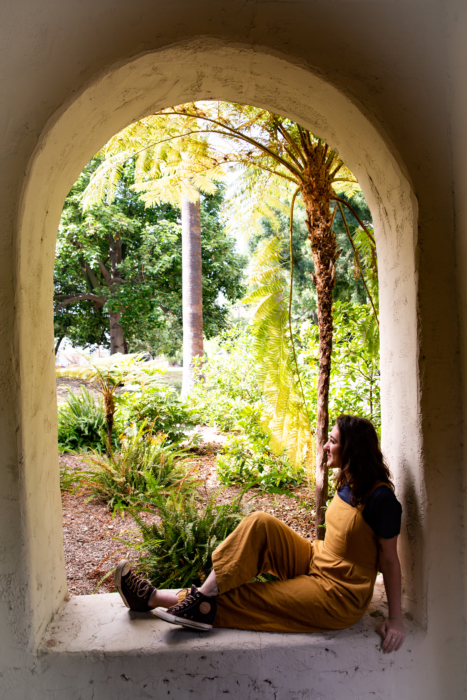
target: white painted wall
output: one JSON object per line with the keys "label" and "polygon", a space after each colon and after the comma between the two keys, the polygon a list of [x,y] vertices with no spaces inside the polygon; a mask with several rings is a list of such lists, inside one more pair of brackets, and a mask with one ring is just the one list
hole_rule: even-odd
{"label": "white painted wall", "polygon": [[[396,476],[406,518],[402,549],[407,604],[423,629],[423,643],[416,652],[427,673],[413,672],[407,696],[407,673],[393,674],[393,697],[461,698],[464,685],[463,546],[464,498],[461,486],[463,464],[461,363],[459,357],[459,312],[456,286],[453,190],[461,202],[465,164],[458,153],[452,170],[452,137],[462,141],[467,106],[456,90],[463,80],[463,32],[457,30],[456,1],[318,2],[303,0],[279,3],[220,1],[134,2],[79,4],[66,0],[35,3],[25,0],[22,6],[6,3],[0,29],[2,112],[0,116],[0,197],[1,345],[0,352],[0,471],[3,487],[0,497],[0,698],[34,697],[34,652],[49,620],[66,593],[61,536],[61,519],[57,461],[51,295],[55,235],[64,198],[86,162],[114,132],[157,108],[194,99],[229,99],[263,106],[290,116],[334,145],[360,180],[375,217],[381,277],[384,447]],[[81,691],[73,684],[57,698],[79,698]],[[339,662],[337,658],[335,697],[339,697]],[[87,682],[85,665],[79,675],[84,688]],[[287,687],[287,673],[280,671],[281,682]],[[104,685],[95,698],[107,697]],[[459,204],[458,229],[463,223]]]}

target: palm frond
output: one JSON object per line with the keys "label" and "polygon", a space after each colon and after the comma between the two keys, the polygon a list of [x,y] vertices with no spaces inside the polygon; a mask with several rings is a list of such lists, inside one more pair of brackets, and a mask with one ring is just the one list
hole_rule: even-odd
{"label": "palm frond", "polygon": [[249,295],[243,299],[244,304],[257,304],[251,324],[251,331],[254,338],[253,350],[258,366],[257,377],[263,393],[264,403],[263,424],[270,434],[272,449],[278,453],[286,451],[291,462],[298,467],[306,463],[308,476],[314,480],[313,441],[308,414],[298,383],[297,371],[290,343],[288,325],[288,283],[282,267],[280,253],[283,243],[280,237],[276,236],[260,244],[254,258],[253,267],[250,283],[253,288]]}
{"label": "palm frond", "polygon": [[135,168],[135,190],[142,193],[141,198],[148,207],[162,201],[179,205],[181,192],[193,202],[200,193],[213,194],[217,188],[216,182],[223,178],[224,173],[204,136],[196,132],[196,120],[192,118],[169,117],[164,114],[150,116],[131,125],[114,136],[104,147],[101,152],[105,159],[93,175],[83,195],[83,209],[88,208],[105,200],[109,203],[113,201],[125,162],[134,158]]}

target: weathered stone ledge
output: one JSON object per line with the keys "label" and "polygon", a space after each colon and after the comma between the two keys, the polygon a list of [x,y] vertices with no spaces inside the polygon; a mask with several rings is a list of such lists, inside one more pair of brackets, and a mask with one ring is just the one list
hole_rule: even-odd
{"label": "weathered stone ledge", "polygon": [[[406,675],[413,690],[414,667],[418,667],[416,649],[423,642],[423,635],[409,622],[406,643],[398,654],[382,655],[376,628],[385,613],[381,587],[377,587],[371,608],[358,624],[348,630],[315,634],[278,634],[219,629],[206,634],[193,632],[169,625],[151,614],[143,615],[130,612],[122,604],[118,594],[74,597],[64,605],[50,625],[37,656],[37,666],[31,680],[35,685],[34,700],[137,700],[141,698],[201,698],[211,700],[224,696],[246,700],[251,698],[295,700],[299,698],[321,698],[343,700],[360,699],[385,700],[391,696],[395,673]],[[411,698],[415,700],[417,694],[411,690]]]}

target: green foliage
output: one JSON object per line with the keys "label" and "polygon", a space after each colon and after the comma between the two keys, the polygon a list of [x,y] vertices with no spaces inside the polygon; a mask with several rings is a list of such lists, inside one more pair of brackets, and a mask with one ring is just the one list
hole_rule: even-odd
{"label": "green foliage", "polygon": [[120,386],[132,381],[140,383],[142,378],[147,382],[154,379],[154,374],[157,374],[158,370],[143,369],[137,364],[138,356],[116,353],[109,357],[97,360],[84,366],[74,365],[57,370],[57,375],[81,379],[95,388],[102,394],[107,428],[107,451],[110,455],[112,438],[114,429],[115,411],[115,401],[114,394]]}
{"label": "green foliage", "polygon": [[91,497],[106,503],[109,510],[123,512],[128,506],[141,507],[150,505],[153,499],[167,488],[177,484],[184,487],[191,485],[192,481],[183,469],[183,459],[186,455],[186,451],[163,443],[163,439],[145,434],[144,424],[139,427],[135,426],[132,434],[122,440],[121,449],[108,456],[95,453],[91,456],[85,456],[84,460],[91,468],[83,475],[83,483],[91,492]]}
{"label": "green foliage", "polygon": [[[131,159],[121,167],[120,180],[115,186],[113,202],[91,206],[83,214],[82,207],[83,192],[102,161],[96,157],[86,167],[66,199],[57,239],[54,282],[54,297],[57,309],[54,316],[56,338],[67,337],[75,344],[86,347],[99,343],[109,346],[109,311],[121,313],[120,321],[131,351],[147,350],[154,354],[177,355],[182,339],[181,242],[180,209],[176,206],[155,204],[148,208],[131,188],[135,180],[135,164]],[[222,188],[214,195],[206,197],[201,201],[203,294],[203,313],[206,336],[215,335],[227,325],[228,305],[218,303],[220,292],[227,302],[236,301],[243,293],[242,281],[245,259],[236,253],[234,239],[226,234],[220,216],[223,194]],[[75,298],[73,303],[60,307],[63,302]]]}
{"label": "green foliage", "polygon": [[222,178],[222,170],[212,157],[210,145],[204,134],[195,134],[196,123],[192,120],[188,135],[180,119],[169,116],[151,115],[131,124],[111,138],[101,151],[103,161],[89,184],[84,197],[84,203],[86,208],[103,201],[113,202],[118,193],[118,186],[124,173],[126,164],[131,158],[135,165],[133,190],[141,193],[141,198],[148,206],[162,201],[177,205],[182,194],[192,201],[196,201],[200,192],[207,194],[214,194],[217,188],[215,183]]}
{"label": "green foliage", "polygon": [[[353,218],[349,211],[343,206],[347,223],[355,245],[361,258],[356,260],[353,248],[348,238],[343,220],[338,210],[334,220],[334,230],[336,234],[339,249],[342,251],[336,263],[336,282],[333,292],[333,297],[336,302],[348,302],[354,304],[365,304],[368,300],[358,267],[365,267],[368,259],[376,261],[376,254],[375,247],[370,245],[370,240],[365,232],[358,226],[358,222]],[[349,202],[362,221],[372,230],[372,221],[371,214],[361,191],[354,194],[351,198],[342,194],[341,198]]]}
{"label": "green foliage", "polygon": [[195,409],[190,407],[180,399],[178,393],[170,387],[150,386],[141,386],[134,390],[126,392],[117,398],[120,414],[125,423],[127,429],[137,424],[144,423],[147,430],[152,434],[161,434],[164,438],[166,444],[176,443],[186,438],[187,432],[195,427],[199,421],[199,417]]}
{"label": "green foliage", "polygon": [[271,438],[264,428],[262,393],[258,385],[256,360],[253,353],[254,339],[249,328],[231,330],[223,334],[219,340],[221,354],[206,360],[198,365],[196,372],[200,380],[188,399],[207,423],[223,430],[234,430],[242,433],[228,440],[217,460],[217,473],[221,482],[227,485],[240,484],[260,487],[272,492],[281,491],[290,486],[301,483],[304,473],[300,467],[293,467],[283,452],[278,455],[271,449]]}
{"label": "green foliage", "polygon": [[381,429],[380,375],[379,364],[379,330],[370,304],[355,305],[339,302],[335,307],[335,320],[336,326],[333,353],[333,369],[331,375],[332,398],[330,415],[333,421],[343,412],[362,416],[371,420],[379,433]]}
{"label": "green foliage", "polygon": [[[380,433],[381,427],[379,352],[379,330],[370,304],[354,304],[346,302],[336,302],[334,309],[334,335],[330,389],[330,426],[341,413],[348,413],[362,416],[372,421]],[[302,347],[299,357],[301,364],[305,390],[310,408],[310,420],[313,426],[316,419],[316,404],[319,348],[317,327],[308,323],[303,325],[296,342]]]}
{"label": "green foliage", "polygon": [[60,466],[60,488],[62,492],[69,492],[73,493],[81,487],[83,478],[83,472],[78,469],[69,468],[63,465],[64,466]]}
{"label": "green foliage", "polygon": [[271,447],[279,455],[285,449],[291,462],[298,467],[307,459],[311,467],[313,452],[310,425],[307,410],[301,391],[289,332],[288,293],[287,283],[281,265],[280,251],[282,242],[276,237],[259,245],[254,261],[255,265],[250,282],[254,290],[244,299],[244,303],[256,305],[250,329],[254,338],[253,351],[257,364],[257,375],[263,398],[263,422],[271,438]]}
{"label": "green foliage", "polygon": [[214,357],[195,363],[195,377],[197,381],[194,389],[186,401],[197,411],[205,424],[214,426],[221,430],[241,429],[238,421],[242,419],[242,411],[246,405],[257,403],[261,396],[256,376],[255,362],[252,353],[253,338],[247,329],[234,328],[224,332],[219,338],[220,353]]}
{"label": "green foliage", "polygon": [[220,482],[226,485],[243,485],[249,488],[258,487],[269,493],[283,493],[285,489],[301,485],[305,475],[304,470],[291,466],[285,455],[277,456],[271,449],[269,435],[241,435],[230,438],[224,446],[221,454],[217,455],[217,474]]}
{"label": "green foliage", "polygon": [[271,448],[271,436],[264,431],[262,418],[263,410],[263,403],[259,401],[254,404],[245,404],[239,411],[236,422],[236,427],[242,434],[234,436],[227,441],[222,450],[216,459],[218,477],[221,483],[228,485],[235,485],[242,484],[249,488],[258,487],[270,493],[282,493],[292,486],[297,486],[301,484],[305,475],[303,468],[291,465],[287,457],[284,453],[277,455]]}
{"label": "green foliage", "polygon": [[105,450],[106,423],[104,411],[102,404],[95,401],[85,387],[81,387],[80,392],[76,395],[68,389],[68,398],[66,403],[58,407],[58,444],[60,452],[76,452],[82,450],[93,449],[100,452]]}
{"label": "green foliage", "polygon": [[147,525],[135,512],[133,516],[140,528],[143,540],[139,548],[143,553],[140,557],[139,566],[156,588],[180,588],[193,584],[200,586],[212,569],[212,553],[221,542],[234,530],[245,514],[241,507],[242,494],[226,504],[216,505],[217,494],[212,496],[203,508],[199,509],[195,495],[172,492],[167,499],[157,498],[154,503],[160,518],[160,524]]}
{"label": "green foliage", "polygon": [[[147,201],[158,201],[162,196],[175,198],[182,183],[189,194],[190,186],[208,192],[213,180],[221,179],[227,167],[236,167],[240,181],[231,188],[234,194],[228,203],[229,225],[250,232],[255,221],[264,215],[274,221],[276,211],[281,209],[283,196],[309,177],[308,163],[310,158],[316,161],[326,158],[329,170],[329,180],[336,193],[352,194],[359,190],[358,182],[342,162],[337,153],[312,134],[287,118],[253,106],[234,103],[208,101],[170,107],[129,126],[110,140],[103,150],[106,160],[89,191],[89,202],[105,197],[111,202],[122,165],[131,154],[136,156],[136,178],[138,191],[142,191]],[[212,138],[206,137],[207,131],[216,135]]]}
{"label": "green foliage", "polygon": [[[316,289],[310,282],[311,275],[314,271],[314,264],[311,254],[307,228],[305,222],[305,210],[301,200],[296,200],[292,241],[293,261],[293,283],[292,318],[294,323],[302,323],[307,319],[317,324],[317,310]],[[345,301],[357,304],[366,303],[367,299],[364,285],[356,267],[354,251],[348,237],[339,211],[334,220],[334,230],[336,234],[338,248],[341,252],[336,263],[336,279],[333,295],[334,301]],[[261,227],[249,240],[249,248],[252,255],[260,242],[280,234],[282,242],[280,254],[284,271],[290,276],[289,210],[285,211],[276,211],[277,221],[274,226],[268,218],[262,218]],[[368,282],[367,270],[369,266],[375,267],[376,262],[375,249],[367,235],[347,211],[347,220],[355,245],[359,252],[361,264]],[[341,199],[348,200],[358,215],[372,231],[371,215],[362,193],[358,192],[349,198],[342,194]],[[375,296],[374,284],[370,292]]]}
{"label": "green foliage", "polygon": [[133,354],[124,355],[120,353],[116,353],[108,357],[97,359],[85,365],[73,365],[63,368],[58,368],[56,372],[58,377],[67,377],[81,380],[92,386],[103,395],[114,394],[117,388],[126,384],[156,382],[162,371],[152,367],[149,363],[140,362],[140,356]]}

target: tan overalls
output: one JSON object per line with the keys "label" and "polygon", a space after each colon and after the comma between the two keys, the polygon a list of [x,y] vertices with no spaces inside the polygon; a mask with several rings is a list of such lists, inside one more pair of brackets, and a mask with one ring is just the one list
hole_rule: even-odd
{"label": "tan overalls", "polygon": [[[371,601],[378,565],[378,539],[362,515],[364,504],[354,507],[344,502],[336,493],[326,513],[326,540],[311,543],[297,534],[289,527],[269,514],[257,511],[247,516],[236,529],[213,553],[213,564],[220,593],[217,598],[218,610],[213,626],[221,627],[278,632],[314,632],[345,628],[353,625],[361,618]],[[260,583],[247,583],[260,573],[272,573],[279,577],[279,581]],[[365,502],[371,494],[383,482],[377,482],[367,496]]]}

